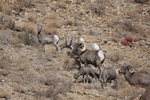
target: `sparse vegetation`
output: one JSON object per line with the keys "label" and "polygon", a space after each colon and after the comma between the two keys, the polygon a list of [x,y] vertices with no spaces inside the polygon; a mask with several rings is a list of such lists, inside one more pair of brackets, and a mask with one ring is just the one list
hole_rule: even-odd
{"label": "sparse vegetation", "polygon": [[5,4],[1,1],[0,2],[0,11],[8,15],[11,15],[12,11],[11,7],[9,5]]}
{"label": "sparse vegetation", "polygon": [[37,34],[37,32],[36,25],[31,23],[24,23],[22,29],[24,32],[33,34]]}
{"label": "sparse vegetation", "polygon": [[46,91],[36,92],[36,94],[39,98],[42,97],[51,98],[49,99],[56,100],[57,99],[59,94],[63,94],[64,95],[68,92],[69,92],[70,89],[71,91],[72,83],[69,82],[64,80],[64,79],[58,77],[58,75],[57,77],[55,73],[54,75],[50,74],[52,75],[49,79],[44,82],[45,84],[45,85],[49,86],[47,90]]}
{"label": "sparse vegetation", "polygon": [[17,0],[17,4],[20,5],[22,6],[20,7],[29,7],[27,8],[31,7],[34,1],[35,0]]}
{"label": "sparse vegetation", "polygon": [[109,59],[114,62],[117,62],[123,59],[123,57],[124,57],[122,52],[115,50],[116,51],[112,51],[107,55],[108,59]]}
{"label": "sparse vegetation", "polygon": [[[0,99],[5,100],[5,99],[16,100],[87,100],[129,100],[133,98],[138,100],[140,96],[145,90],[144,88],[131,86],[121,74],[119,77],[120,82],[117,89],[113,89],[113,82],[107,84],[106,90],[102,90],[101,83],[94,80],[93,84],[90,84],[92,77],[88,77],[90,83],[82,83],[83,80],[82,75],[75,84],[74,74],[78,72],[79,67],[76,61],[68,55],[72,50],[66,48],[57,53],[55,47],[47,44],[44,47],[46,52],[41,52],[39,48],[40,44],[37,37],[37,26],[43,25],[42,34],[54,34],[58,35],[59,39],[58,45],[61,45],[65,40],[67,36],[81,36],[88,42],[97,43],[102,51],[107,55],[104,63],[104,67],[115,67],[125,63],[131,64],[137,70],[144,70],[150,72],[150,62],[149,64],[150,56],[150,27],[150,3],[141,4],[126,0],[0,0],[0,71]],[[121,42],[126,35],[133,37],[134,41],[131,45],[122,46]],[[97,69],[93,66],[95,73],[99,73]],[[8,21],[10,18],[13,22]],[[136,95],[136,98],[133,96]]]}
{"label": "sparse vegetation", "polygon": [[58,24],[58,22],[56,21],[52,21],[51,23],[47,23],[44,27],[42,31],[43,32],[46,34],[50,34],[48,35],[54,34],[58,34],[57,30]]}
{"label": "sparse vegetation", "polygon": [[30,13],[28,19],[32,22],[36,22],[37,16],[36,14]]}
{"label": "sparse vegetation", "polygon": [[32,34],[28,33],[24,33],[19,35],[18,36],[19,40],[26,45],[37,45],[37,39],[34,38]]}

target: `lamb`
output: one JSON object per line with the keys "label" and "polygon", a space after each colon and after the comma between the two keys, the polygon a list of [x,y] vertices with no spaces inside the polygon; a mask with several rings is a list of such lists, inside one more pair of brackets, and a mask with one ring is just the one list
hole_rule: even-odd
{"label": "lamb", "polygon": [[117,79],[118,69],[115,69],[111,67],[108,67],[104,69],[101,74],[101,78],[102,84],[101,85],[104,90],[104,85],[105,87],[107,82],[111,83],[112,80],[114,80],[115,84],[116,87],[117,83]]}
{"label": "lamb", "polygon": [[[81,67],[78,73],[74,75],[74,77],[77,81],[78,77],[80,77],[82,74],[84,81],[84,83],[87,83],[88,82],[87,78],[88,80],[88,75],[93,76],[91,77],[95,77],[93,78],[92,83],[93,83],[94,78],[97,80],[96,74],[95,73],[93,69],[92,70],[92,65],[89,64],[89,65],[85,67]],[[86,75],[86,77],[83,76]]]}
{"label": "lamb", "polygon": [[[75,37],[67,36],[66,41],[65,43],[64,43],[60,46],[62,51],[63,48],[67,48],[66,47],[71,49],[72,50],[76,49],[75,48],[75,45],[81,42],[85,42],[84,38],[80,37]],[[86,43],[87,47],[87,49],[92,51],[93,50],[100,50],[100,46],[99,48],[98,44],[94,43]]]}
{"label": "lamb", "polygon": [[[75,50],[72,52],[76,55],[77,55],[80,62],[81,63],[85,65],[86,66],[89,64],[91,64],[95,66],[96,68],[97,66],[99,70],[99,74],[100,74],[103,66],[101,65],[103,64],[105,59],[105,55],[103,51],[101,50],[95,50],[91,51],[86,49],[86,44],[87,43],[83,42],[77,45]],[[81,48],[82,47],[84,48]],[[81,64],[80,65],[81,67]]]}
{"label": "lamb", "polygon": [[[43,27],[41,26],[39,26],[37,27],[38,33],[37,37],[39,42],[42,44],[42,45],[44,49],[44,45],[47,44],[54,44],[54,45],[56,48],[56,50],[59,50],[58,41],[59,43],[59,37],[56,35],[47,35],[41,34],[41,31]],[[44,50],[45,52],[45,49]]]}
{"label": "lamb", "polygon": [[147,72],[139,71],[135,72],[132,66],[127,64],[123,64],[120,69],[119,72],[120,74],[123,73],[125,78],[129,83],[131,85],[135,85],[148,86],[150,83],[150,74],[146,73]]}
{"label": "lamb", "polygon": [[149,100],[150,98],[150,83],[147,88],[140,98],[139,100]]}

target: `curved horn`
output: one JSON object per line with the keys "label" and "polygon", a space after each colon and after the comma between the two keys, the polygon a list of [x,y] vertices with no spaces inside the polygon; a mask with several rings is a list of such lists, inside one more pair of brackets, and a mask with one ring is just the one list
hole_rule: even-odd
{"label": "curved horn", "polygon": [[134,68],[130,68],[129,71],[129,72],[134,73],[135,72]]}
{"label": "curved horn", "polygon": [[87,46],[85,42],[81,42],[82,46],[83,44],[83,48],[81,48],[81,50],[82,52],[86,50],[87,48]]}

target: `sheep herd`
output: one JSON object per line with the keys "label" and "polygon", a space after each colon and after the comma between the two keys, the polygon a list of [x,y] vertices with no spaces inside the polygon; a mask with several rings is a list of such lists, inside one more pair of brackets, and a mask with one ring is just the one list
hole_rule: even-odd
{"label": "sheep herd", "polygon": [[[119,77],[119,74],[124,74],[124,76],[126,80],[131,85],[138,85],[146,87],[146,91],[143,94],[139,99],[140,100],[150,100],[150,75],[148,72],[142,71],[135,71],[133,67],[134,66],[132,66],[128,64],[123,64],[121,65],[117,68],[116,69],[111,67],[104,68],[105,55],[103,51],[101,49],[98,44],[94,43],[86,43],[85,39],[81,37],[73,37],[69,36],[66,38],[66,42],[59,46],[58,44],[59,40],[59,37],[56,35],[47,35],[41,34],[42,26],[38,26],[37,29],[38,29],[38,33],[37,37],[40,44],[41,43],[43,47],[43,49],[45,44],[54,44],[54,45],[56,48],[56,50],[61,50],[64,48],[70,48],[72,51],[72,55],[78,64],[79,66],[79,72],[74,75],[75,80],[79,79],[78,78],[78,77],[83,76],[84,80],[84,84],[86,82],[88,82],[88,76],[90,76],[94,79],[95,77],[96,81],[97,82],[101,82],[101,85],[104,90],[105,85],[109,82],[110,83],[113,79],[116,87],[117,85],[117,77]],[[97,76],[96,74],[92,67],[93,66],[99,69],[99,73]],[[132,39],[128,38],[131,40],[128,40],[132,42]],[[123,40],[122,44],[125,43]],[[93,79],[92,82],[93,84]],[[45,52],[45,49],[44,50]]]}

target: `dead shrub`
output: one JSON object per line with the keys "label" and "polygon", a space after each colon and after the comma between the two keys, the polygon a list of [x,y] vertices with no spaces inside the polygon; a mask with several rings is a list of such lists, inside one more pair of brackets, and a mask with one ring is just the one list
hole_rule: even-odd
{"label": "dead shrub", "polygon": [[12,11],[12,10],[9,5],[4,4],[0,2],[0,11],[8,15],[11,15]]}
{"label": "dead shrub", "polygon": [[50,6],[51,10],[55,11],[55,13],[58,8],[58,6],[51,4]]}
{"label": "dead shrub", "polygon": [[55,74],[51,74],[49,78],[44,83],[49,86],[49,89],[45,90],[47,91],[36,92],[35,94],[40,97],[44,97],[49,98],[53,100],[56,100],[57,99],[59,94],[61,94],[65,95],[67,91],[68,92],[70,90],[72,85],[71,82],[66,81],[62,78],[60,78]]}
{"label": "dead shrub", "polygon": [[138,58],[136,57],[132,58],[132,57],[126,61],[126,63],[131,65],[136,68],[143,66],[143,64],[141,60]]}
{"label": "dead shrub", "polygon": [[104,9],[102,6],[98,5],[92,4],[90,9],[96,14],[99,16],[102,14],[102,10]]}
{"label": "dead shrub", "polygon": [[23,34],[19,34],[18,37],[19,40],[26,45],[28,45],[37,46],[38,44],[37,43],[37,39],[35,39],[33,35],[29,33],[21,33]]}
{"label": "dead shrub", "polygon": [[56,13],[53,13],[51,12],[47,14],[45,18],[46,19],[54,20],[57,19]]}
{"label": "dead shrub", "polygon": [[9,69],[10,67],[11,65],[12,67],[11,63],[12,63],[8,56],[4,56],[4,58],[3,56],[1,60],[0,58],[0,68],[3,69]]}
{"label": "dead shrub", "polygon": [[73,69],[74,61],[74,60],[69,58],[69,60],[68,58],[65,62],[64,60],[63,68],[67,70],[69,70]]}
{"label": "dead shrub", "polygon": [[66,4],[64,2],[60,2],[58,3],[57,4],[57,5],[59,8],[66,9]]}
{"label": "dead shrub", "polygon": [[89,90],[93,89],[100,90],[101,92],[102,88],[101,85],[97,82],[91,84],[94,84],[92,85],[88,84],[84,84],[83,86],[85,89],[89,89]]}
{"label": "dead shrub", "polygon": [[56,21],[52,21],[51,23],[47,23],[44,27],[42,31],[46,34],[50,34],[48,35],[55,34],[59,34],[57,32],[58,22]]}
{"label": "dead shrub", "polygon": [[16,45],[20,43],[20,40],[17,38],[16,38],[12,40],[11,43],[11,44]]}
{"label": "dead shrub", "polygon": [[96,14],[99,16],[105,13],[104,12],[104,11],[107,5],[108,6],[111,4],[109,0],[97,0],[92,4],[90,5],[90,9]]}
{"label": "dead shrub", "polygon": [[66,20],[64,23],[65,26],[70,25],[70,26],[73,25],[73,21],[71,20]]}
{"label": "dead shrub", "polygon": [[23,7],[27,7],[27,8],[31,7],[34,2],[34,0],[17,0],[17,4],[22,6]]}
{"label": "dead shrub", "polygon": [[36,22],[37,16],[35,13],[30,13],[28,17],[28,19],[32,22]]}
{"label": "dead shrub", "polygon": [[31,23],[30,24],[26,23],[24,23],[22,29],[24,32],[33,34],[37,34],[37,32],[36,25]]}
{"label": "dead shrub", "polygon": [[109,57],[107,58],[114,62],[116,62],[122,60],[123,58],[124,57],[122,52],[120,51],[113,51],[109,52],[109,54],[105,57]]}
{"label": "dead shrub", "polygon": [[132,34],[136,35],[135,36],[139,35],[145,37],[149,36],[148,30],[146,29],[147,28],[139,24],[135,24],[132,28]]}
{"label": "dead shrub", "polygon": [[0,31],[0,44],[4,44],[5,45],[11,42],[12,39],[12,35],[7,31]]}
{"label": "dead shrub", "polygon": [[132,22],[131,20],[128,20],[122,23],[122,29],[126,31],[133,31],[133,27]]}
{"label": "dead shrub", "polygon": [[10,93],[7,91],[1,88],[0,89],[0,98],[4,98],[7,99],[11,97],[11,93]]}

